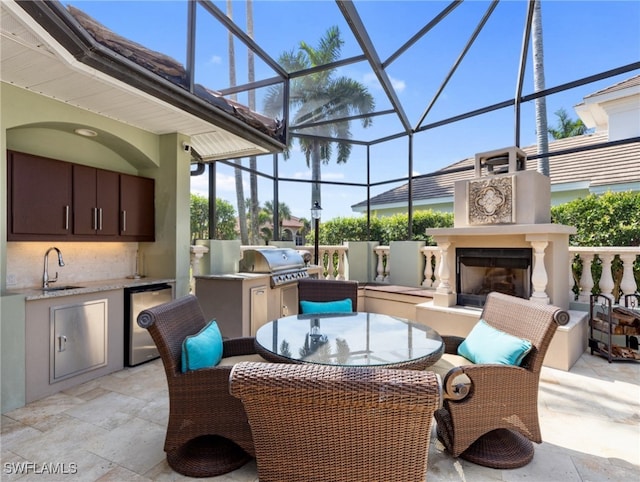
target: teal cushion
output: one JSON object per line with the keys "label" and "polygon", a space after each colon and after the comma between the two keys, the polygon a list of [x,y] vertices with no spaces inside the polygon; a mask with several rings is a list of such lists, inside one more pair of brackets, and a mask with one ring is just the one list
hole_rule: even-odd
{"label": "teal cushion", "polygon": [[345,299],[327,302],[317,302],[300,300],[300,303],[302,314],[319,313],[333,313],[352,312],[352,301],[349,297]]}
{"label": "teal cushion", "polygon": [[502,364],[519,366],[522,361],[532,348],[531,341],[519,338],[494,328],[481,319],[480,319],[463,342],[458,346],[458,354],[477,364]]}
{"label": "teal cushion", "polygon": [[198,333],[194,335],[187,336],[183,342],[182,349],[182,372],[215,366],[221,361],[223,350],[223,340],[220,331],[216,322],[212,320]]}

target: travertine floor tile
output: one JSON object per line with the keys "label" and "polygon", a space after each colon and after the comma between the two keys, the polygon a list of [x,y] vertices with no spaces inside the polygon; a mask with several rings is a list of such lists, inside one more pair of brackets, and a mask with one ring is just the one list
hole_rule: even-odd
{"label": "travertine floor tile", "polygon": [[[2,416],[2,480],[117,481],[179,481],[194,480],[176,473],[168,466],[163,449],[169,406],[165,375],[160,359],[136,367],[128,368],[30,404]],[[640,364],[612,363],[586,352],[569,372],[543,367],[539,395],[539,413],[543,443],[535,446],[534,460],[522,469],[494,470],[451,457],[436,438],[434,424],[429,455],[428,481],[500,482],[517,481],[537,482],[608,481],[634,480],[640,472]],[[6,467],[20,467],[19,463],[42,464],[76,464],[76,473],[46,479],[32,470],[20,474],[7,472]],[[217,477],[201,479],[222,482],[257,482],[257,465],[252,461],[236,471]]]}

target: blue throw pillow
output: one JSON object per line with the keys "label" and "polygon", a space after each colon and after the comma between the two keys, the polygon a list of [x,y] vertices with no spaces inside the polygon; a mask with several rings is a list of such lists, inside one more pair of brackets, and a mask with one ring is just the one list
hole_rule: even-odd
{"label": "blue throw pillow", "polygon": [[223,350],[223,341],[221,333],[216,322],[212,320],[198,333],[194,335],[187,336],[183,342],[182,349],[182,372],[215,366],[221,361]]}
{"label": "blue throw pillow", "polygon": [[334,301],[326,302],[300,301],[300,303],[302,314],[319,313],[333,313],[352,312],[352,301],[349,297],[345,299]]}
{"label": "blue throw pillow", "polygon": [[519,338],[494,328],[481,319],[480,319],[466,338],[458,347],[458,354],[477,364],[502,364],[519,366],[522,361],[532,348],[531,342],[525,339]]}

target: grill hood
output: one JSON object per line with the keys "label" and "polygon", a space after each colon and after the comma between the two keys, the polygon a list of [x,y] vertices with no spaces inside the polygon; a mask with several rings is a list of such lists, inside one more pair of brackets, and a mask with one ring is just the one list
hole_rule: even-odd
{"label": "grill hood", "polygon": [[245,250],[239,264],[239,268],[241,272],[265,273],[275,273],[287,270],[303,269],[305,265],[304,259],[298,251],[288,248],[258,248]]}

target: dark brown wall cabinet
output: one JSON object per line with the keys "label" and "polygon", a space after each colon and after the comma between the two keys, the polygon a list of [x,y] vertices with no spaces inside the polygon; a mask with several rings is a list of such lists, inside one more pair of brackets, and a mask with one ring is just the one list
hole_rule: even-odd
{"label": "dark brown wall cabinet", "polygon": [[7,194],[8,240],[12,235],[21,236],[23,240],[35,239],[42,235],[53,235],[64,238],[71,234],[72,182],[72,165],[68,163],[14,152],[8,152],[8,184]]}
{"label": "dark brown wall cabinet", "polygon": [[120,230],[120,235],[127,237],[134,237],[138,240],[143,241],[153,241],[155,230],[154,197],[155,184],[153,179],[121,174],[120,177],[120,211],[121,215]]}
{"label": "dark brown wall cabinet", "polygon": [[8,182],[7,195],[8,241],[93,241],[155,241],[154,179],[150,179],[16,152],[8,151]]}
{"label": "dark brown wall cabinet", "polygon": [[73,165],[73,234],[88,235],[117,236],[119,232],[119,173],[98,169],[80,165]]}

